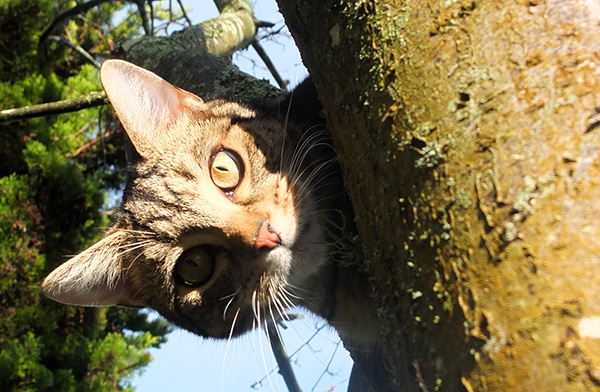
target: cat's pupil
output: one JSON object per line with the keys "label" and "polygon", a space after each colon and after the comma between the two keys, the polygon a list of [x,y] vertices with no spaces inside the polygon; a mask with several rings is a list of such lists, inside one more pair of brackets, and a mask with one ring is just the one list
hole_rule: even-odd
{"label": "cat's pupil", "polygon": [[186,285],[196,287],[201,286],[209,281],[213,274],[215,265],[214,257],[210,251],[203,247],[197,247],[185,251],[180,257],[175,267],[176,278]]}

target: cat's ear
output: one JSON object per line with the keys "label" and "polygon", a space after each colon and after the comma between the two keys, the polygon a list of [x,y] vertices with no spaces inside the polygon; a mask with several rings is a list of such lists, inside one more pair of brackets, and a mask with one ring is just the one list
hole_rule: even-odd
{"label": "cat's ear", "polygon": [[156,150],[162,140],[168,139],[169,125],[176,121],[185,114],[186,108],[203,104],[201,99],[195,95],[175,87],[155,74],[147,70],[126,61],[113,59],[104,61],[100,71],[100,78],[107,95],[135,148],[142,156],[146,156]]}
{"label": "cat's ear", "polygon": [[90,306],[107,306],[116,305],[142,308],[143,304],[137,302],[132,298],[128,283],[121,267],[119,257],[122,234],[117,231],[106,237],[86,250],[62,264],[46,277],[42,283],[41,288],[45,295],[59,302],[75,305]]}

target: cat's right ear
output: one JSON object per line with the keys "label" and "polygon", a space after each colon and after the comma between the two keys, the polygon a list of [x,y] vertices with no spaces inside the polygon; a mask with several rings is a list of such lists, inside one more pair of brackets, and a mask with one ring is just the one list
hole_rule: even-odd
{"label": "cat's right ear", "polygon": [[170,139],[169,134],[169,126],[185,115],[186,109],[193,106],[203,105],[203,101],[195,95],[175,87],[155,74],[147,70],[126,61],[113,59],[104,61],[100,71],[100,78],[107,95],[136,150],[143,157],[147,157],[157,150],[161,144]]}

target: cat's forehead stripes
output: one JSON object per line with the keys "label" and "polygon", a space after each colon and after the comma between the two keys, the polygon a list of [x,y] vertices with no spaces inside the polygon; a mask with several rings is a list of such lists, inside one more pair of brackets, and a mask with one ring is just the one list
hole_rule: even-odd
{"label": "cat's forehead stripes", "polygon": [[225,117],[230,119],[232,123],[236,123],[240,121],[251,119],[256,117],[256,112],[248,107],[242,105],[237,103],[217,100],[208,102],[205,105],[206,110],[209,111],[212,117]]}

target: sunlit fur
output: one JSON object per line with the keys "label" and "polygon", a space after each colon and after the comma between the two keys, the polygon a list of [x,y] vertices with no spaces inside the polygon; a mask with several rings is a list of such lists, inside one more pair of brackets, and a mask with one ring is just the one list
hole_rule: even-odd
{"label": "sunlit fur", "polygon": [[[300,305],[325,318],[337,329],[341,336],[354,344],[371,345],[376,341],[376,323],[373,309],[368,307],[369,285],[359,269],[361,254],[350,206],[342,185],[340,170],[323,121],[303,121],[302,101],[308,98],[299,93],[268,106],[248,106],[222,101],[205,102],[189,93],[176,89],[149,72],[124,62],[113,62],[103,68],[103,83],[135,150],[128,168],[128,177],[121,207],[104,239],[59,267],[41,285],[47,295],[63,302],[95,306],[115,305],[151,307],[175,324],[204,337],[228,338],[285,318],[289,308]],[[191,288],[177,279],[174,269],[181,254],[189,248],[209,246],[215,261],[214,273],[207,283]],[[210,164],[213,155],[224,149],[237,153],[243,163],[244,176],[233,191],[225,192],[212,182]],[[256,249],[255,244],[260,224],[269,219],[271,231],[279,236],[281,242],[272,249]],[[141,97],[127,94],[122,83],[135,85],[130,91],[144,91]]]}

